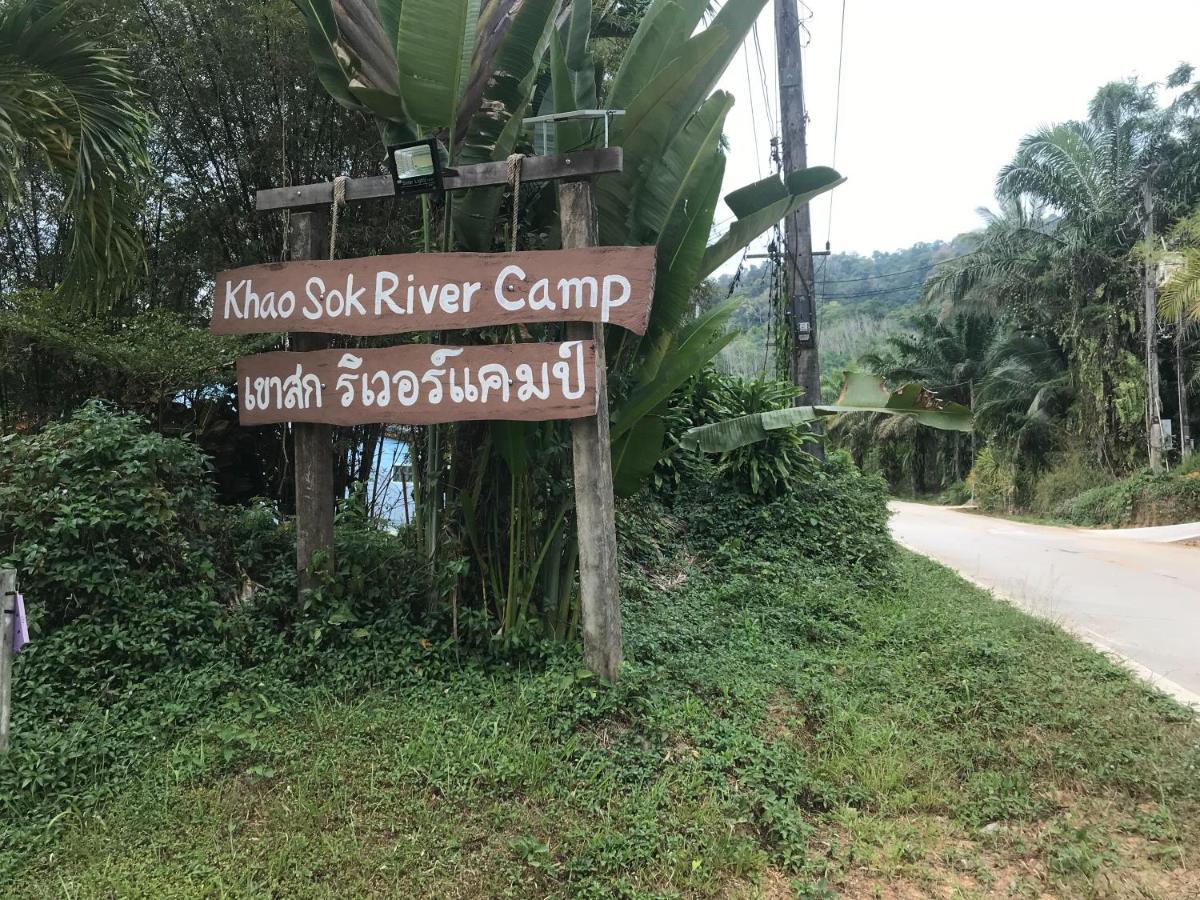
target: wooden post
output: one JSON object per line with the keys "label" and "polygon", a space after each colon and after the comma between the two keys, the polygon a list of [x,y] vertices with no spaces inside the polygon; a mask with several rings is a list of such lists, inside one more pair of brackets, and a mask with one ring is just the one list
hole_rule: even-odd
{"label": "wooden post", "polygon": [[11,697],[13,659],[13,639],[16,603],[16,571],[11,569],[1,569],[0,574],[0,753],[7,751],[10,737]]}
{"label": "wooden post", "polygon": [[[579,549],[581,605],[585,664],[589,670],[611,681],[616,679],[623,659],[622,636],[607,394],[604,328],[602,324],[573,323],[567,326],[569,338],[595,341],[597,415],[573,420],[572,429],[575,500]],[[596,221],[590,180],[571,180],[557,184],[563,249],[595,246]]]}
{"label": "wooden post", "polygon": [[[328,424],[295,423],[293,427],[294,442],[295,492],[297,527],[297,566],[300,595],[316,586],[317,580],[310,570],[314,554],[324,553],[329,570],[333,568],[334,539],[333,428]],[[328,251],[328,212],[318,209],[290,213],[289,246],[291,259],[321,259]],[[290,335],[290,348],[299,351],[324,349],[331,343],[328,335],[312,333],[294,333]]]}

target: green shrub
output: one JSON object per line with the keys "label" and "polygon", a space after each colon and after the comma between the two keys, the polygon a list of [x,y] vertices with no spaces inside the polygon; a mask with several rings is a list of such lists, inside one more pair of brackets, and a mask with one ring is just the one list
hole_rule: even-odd
{"label": "green shrub", "polygon": [[973,485],[976,503],[982,511],[1007,512],[1013,508],[1017,492],[1016,478],[1011,466],[1001,462],[992,448],[986,447],[978,455],[968,481]]}
{"label": "green shrub", "polygon": [[1185,455],[1173,471],[1179,475],[1186,475],[1200,473],[1200,451],[1194,451]]}
{"label": "green shrub", "polygon": [[1079,455],[1069,455],[1056,460],[1049,469],[1038,476],[1034,484],[1030,507],[1033,512],[1044,515],[1054,513],[1062,504],[1092,489],[1112,484],[1114,478]]}
{"label": "green shrub", "polygon": [[844,452],[836,452],[806,478],[793,481],[787,490],[768,500],[729,490],[719,483],[699,486],[678,501],[677,508],[687,527],[689,543],[695,551],[720,561],[750,552],[765,559],[800,556],[867,577],[886,571],[892,557],[893,545],[888,531],[887,484],[879,475],[863,475]]}
{"label": "green shrub", "polygon": [[1062,502],[1053,512],[1056,516],[1078,525],[1089,527],[1129,527],[1165,525],[1200,520],[1200,479],[1193,474],[1157,473],[1143,471],[1126,479],[1090,490]]}
{"label": "green shrub", "polygon": [[[144,756],[259,677],[278,685],[322,676],[365,684],[429,669],[434,625],[418,629],[411,621],[427,591],[426,569],[412,541],[389,534],[367,519],[360,502],[343,503],[335,530],[337,574],[297,602],[294,522],[266,504],[230,509],[216,504],[208,463],[195,444],[155,434],[142,419],[90,402],[69,419],[30,436],[7,435],[0,444],[0,566],[17,568],[28,603],[34,640],[15,660],[13,748],[0,759],[0,818],[18,819],[97,803]],[[329,676],[330,661],[337,659],[340,675]]]}
{"label": "green shrub", "polygon": [[659,497],[668,501],[697,483],[719,478],[737,490],[767,497],[784,492],[793,480],[806,477],[816,468],[814,460],[805,445],[812,438],[808,426],[772,431],[764,440],[717,455],[684,448],[680,442],[685,432],[691,428],[752,414],[790,406],[797,390],[787,382],[764,379],[749,379],[721,373],[709,366],[676,392],[662,417],[666,430],[666,450],[656,466],[652,483]]}
{"label": "green shrub", "polygon": [[961,506],[966,504],[971,501],[972,497],[971,486],[967,481],[958,481],[948,486],[939,496],[937,501],[943,505],[954,506]]}
{"label": "green shrub", "polygon": [[68,419],[31,436],[7,435],[0,444],[0,565],[17,568],[24,592],[34,601],[30,607],[33,633],[42,639],[76,623],[72,639],[56,648],[61,665],[73,671],[73,679],[111,679],[128,670],[159,669],[169,660],[203,659],[208,634],[232,583],[217,572],[220,509],[217,505],[205,456],[192,444],[150,432],[138,417],[118,414],[93,401]]}

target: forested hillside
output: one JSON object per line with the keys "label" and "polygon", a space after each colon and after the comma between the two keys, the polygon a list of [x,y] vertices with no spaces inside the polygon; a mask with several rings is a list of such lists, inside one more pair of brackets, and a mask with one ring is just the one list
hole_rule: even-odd
{"label": "forested hillside", "polygon": [[[823,379],[827,391],[835,390],[844,369],[856,366],[862,356],[882,343],[884,338],[904,328],[921,296],[922,284],[937,265],[959,257],[969,249],[969,238],[957,238],[948,242],[919,243],[890,253],[877,251],[868,256],[855,253],[837,253],[816,259],[816,280]],[[745,377],[772,376],[776,373],[774,356],[776,325],[771,319],[772,298],[779,282],[775,264],[770,260],[755,264],[745,263],[740,271],[716,278],[716,297],[742,299],[731,320],[741,334],[724,351],[720,362],[728,371]]]}

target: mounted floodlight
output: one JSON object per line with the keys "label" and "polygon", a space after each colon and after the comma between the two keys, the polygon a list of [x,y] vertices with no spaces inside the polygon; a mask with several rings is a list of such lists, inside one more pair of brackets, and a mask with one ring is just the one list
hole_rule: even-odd
{"label": "mounted floodlight", "polygon": [[[526,126],[535,126],[542,125],[546,125],[569,121],[603,119],[604,125],[604,148],[609,147],[610,122],[613,117],[625,115],[625,110],[609,109],[580,109],[522,119],[522,124]],[[567,148],[564,152],[582,148]]]}
{"label": "mounted floodlight", "polygon": [[409,193],[414,194],[441,192],[443,188],[443,172],[441,147],[435,138],[387,146],[387,160],[397,194]]}

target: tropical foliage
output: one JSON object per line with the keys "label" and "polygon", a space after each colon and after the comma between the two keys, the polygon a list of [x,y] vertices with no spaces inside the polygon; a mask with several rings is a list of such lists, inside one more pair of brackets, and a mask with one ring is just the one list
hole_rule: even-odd
{"label": "tropical foliage", "polygon": [[[860,459],[874,458],[898,487],[934,492],[963,479],[984,446],[990,448],[988,464],[1011,470],[1017,488],[1013,503],[1028,501],[1041,472],[1060,460],[1082,456],[1092,467],[1112,473],[1127,472],[1146,461],[1151,432],[1150,392],[1163,376],[1154,405],[1167,418],[1187,417],[1186,392],[1171,390],[1181,378],[1186,386],[1189,351],[1173,354],[1167,341],[1177,329],[1181,345],[1190,339],[1173,321],[1187,291],[1187,268],[1176,263],[1189,244],[1187,224],[1171,226],[1200,202],[1200,154],[1195,141],[1200,88],[1185,65],[1162,84],[1112,83],[1096,92],[1085,119],[1047,126],[1025,137],[997,178],[997,210],[981,210],[985,227],[969,237],[970,251],[937,267],[924,284],[925,311],[912,322],[909,331],[863,359],[868,368],[893,380],[916,378],[944,396],[973,405],[978,430],[970,448],[956,438],[904,429],[903,423],[846,426],[841,433]],[[1162,243],[1169,240],[1176,252],[1174,272],[1163,293],[1164,324],[1144,302],[1144,282],[1156,281]],[[1158,235],[1147,248],[1144,234]]]}
{"label": "tropical foliage", "polygon": [[[143,266],[143,244],[139,233],[140,191],[149,167],[146,148],[150,122],[123,54],[95,43],[80,23],[69,20],[73,4],[43,0],[13,0],[0,9],[0,200],[7,214],[19,205],[31,207],[35,216],[56,220],[46,261],[53,269],[39,274],[61,282],[67,294],[88,305],[110,305]],[[11,288],[19,270],[0,276],[0,288]]]}
{"label": "tropical foliage", "polygon": [[[599,243],[658,245],[655,302],[646,336],[609,335],[613,469],[618,492],[633,493],[650,475],[664,450],[668,399],[727,343],[728,304],[693,316],[691,297],[700,281],[788,212],[841,181],[836,171],[820,168],[771,177],[732,193],[727,200],[738,217],[726,234],[708,243],[725,169],[720,134],[734,98],[714,87],[764,5],[764,0],[730,0],[698,31],[707,3],[650,2],[615,71],[603,71],[591,49],[594,12],[588,0],[574,1],[561,17],[554,2],[432,3],[387,1],[381,2],[298,2],[310,25],[310,47],[323,83],[339,103],[374,114],[387,140],[433,135],[445,141],[451,165],[496,160],[533,149],[534,134],[521,121],[532,114],[601,107],[625,110],[610,123],[610,140],[623,148],[624,169],[597,181],[595,197]],[[490,610],[505,632],[532,620],[553,633],[566,633],[574,620],[575,542],[569,490],[568,431],[562,424],[495,423],[489,426],[429,430],[419,447],[423,475],[419,494],[427,548],[457,546],[476,563],[473,570]],[[552,247],[557,239],[557,214],[551,197],[540,193],[523,204],[518,234],[503,234],[502,188],[452,196],[428,208],[430,249],[491,250],[505,240]],[[543,149],[599,147],[604,135],[596,125],[566,121],[538,139]],[[517,336],[511,330],[493,330],[483,339],[508,342]],[[557,328],[531,329],[536,337],[554,337]]]}

